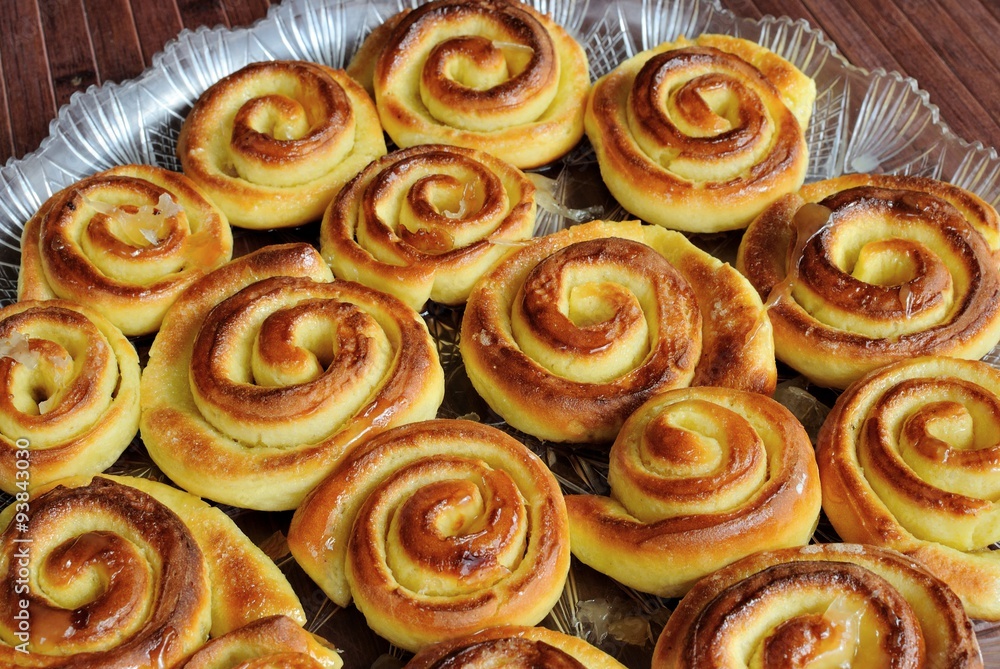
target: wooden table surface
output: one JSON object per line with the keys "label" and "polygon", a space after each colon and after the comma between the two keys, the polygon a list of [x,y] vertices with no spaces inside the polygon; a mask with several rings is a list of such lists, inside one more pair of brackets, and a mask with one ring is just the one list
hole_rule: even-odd
{"label": "wooden table surface", "polygon": [[[120,81],[137,76],[150,63],[154,54],[183,28],[220,25],[244,26],[266,15],[271,0],[0,0],[0,164],[34,150],[48,133],[48,124],[73,93],[106,81]],[[721,0],[722,4],[741,16],[784,15],[804,19],[827,35],[850,62],[861,67],[895,70],[917,79],[941,111],[941,118],[961,137],[1000,148],[1000,50],[994,47],[1000,31],[1000,3],[996,0]]]}

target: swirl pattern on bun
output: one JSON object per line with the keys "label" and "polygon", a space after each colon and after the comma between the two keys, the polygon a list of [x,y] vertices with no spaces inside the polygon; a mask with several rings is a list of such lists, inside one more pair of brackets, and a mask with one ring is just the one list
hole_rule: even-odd
{"label": "swirl pattern on bun", "polygon": [[817,526],[822,492],[812,446],[803,427],[787,409],[763,394],[719,388],[686,388],[656,394],[628,418],[611,449],[609,477],[611,497],[568,495],[572,553],[583,562],[632,588],[662,596],[681,596],[699,578],[753,552],[806,544]]}
{"label": "swirl pattern on bun", "polygon": [[[250,542],[225,514],[183,491],[150,480],[104,476],[64,478],[20,507],[17,501],[0,514],[0,569],[3,595],[0,599],[0,663],[15,667],[78,667],[175,666],[203,643],[209,635],[217,636],[264,616],[285,615],[304,623],[305,616],[291,588],[275,564]],[[18,621],[28,615],[28,630]],[[7,639],[17,639],[18,645],[8,645]]]}
{"label": "swirl pattern on bun", "polygon": [[387,152],[375,107],[366,92],[342,71],[303,61],[271,61],[250,64],[217,82],[202,94],[183,123],[177,149],[184,173],[206,190],[227,215],[234,226],[256,229],[292,227],[318,219],[341,187],[371,161]]}
{"label": "swirl pattern on bun", "polygon": [[777,357],[818,384],[842,389],[868,371],[898,360],[929,354],[977,359],[989,352],[1000,338],[1000,268],[997,255],[1000,219],[994,209],[975,195],[949,184],[927,178],[858,174],[813,183],[775,203],[749,227],[741,242],[737,265],[765,300],[773,327]]}
{"label": "swirl pattern on bun", "polygon": [[92,309],[64,300],[21,301],[0,310],[0,488],[11,494],[39,486],[70,475],[99,473],[114,463],[138,432],[140,367],[137,352],[119,329]]}
{"label": "swirl pattern on bun", "polygon": [[361,438],[395,425],[433,417],[443,398],[443,375],[435,346],[421,317],[396,298],[348,281],[334,281],[327,265],[316,250],[305,243],[268,247],[232,262],[194,285],[171,310],[151,348],[149,362],[143,373],[141,435],[153,460],[176,483],[200,496],[245,508],[275,510],[295,508],[301,500]]}
{"label": "swirl pattern on bun", "polygon": [[700,580],[674,610],[656,645],[652,669],[713,668],[731,666],[727,658],[740,657],[745,667],[803,667],[815,662],[823,666],[937,667],[979,669],[983,664],[973,627],[956,596],[947,586],[909,558],[890,550],[855,544],[828,544],[756,553]]}
{"label": "swirl pattern on bun", "polygon": [[116,167],[81,180],[50,197],[24,227],[18,286],[19,300],[60,298],[91,306],[129,336],[155,333],[166,310],[186,287],[205,274],[230,260],[232,253],[232,234],[226,217],[191,180],[182,175],[152,166],[131,165]]}
{"label": "swirl pattern on bun", "polygon": [[779,196],[797,190],[804,181],[808,160],[805,132],[815,94],[815,83],[780,56],[748,40],[722,35],[701,35],[693,41],[681,37],[628,59],[595,83],[586,111],[586,131],[597,152],[603,180],[617,200],[633,215],[672,229],[705,232],[742,228]]}
{"label": "swirl pattern on bun", "polygon": [[429,647],[416,654],[403,669],[472,669],[476,667],[544,667],[554,669],[624,669],[624,666],[608,655],[579,638],[541,627],[508,626],[487,629],[470,636],[442,642]]}
{"label": "swirl pattern on bun", "polygon": [[468,301],[462,325],[460,348],[470,381],[492,409],[518,430],[549,441],[594,442],[613,440],[626,417],[656,391],[692,385],[713,385],[766,393],[774,391],[776,373],[770,329],[758,296],[738,272],[696,248],[679,233],[638,223],[594,221],[534,240],[505,258],[478,282]]}
{"label": "swirl pattern on bun", "polygon": [[392,293],[419,310],[428,299],[451,305],[463,303],[477,280],[516,243],[531,236],[535,219],[535,187],[520,170],[486,153],[469,149],[439,145],[421,145],[390,154],[371,164],[344,188],[328,209],[321,228],[321,251],[338,278],[352,280]]}
{"label": "swirl pattern on bun", "polygon": [[817,453],[822,478],[824,510],[840,536],[846,540],[888,546],[919,560],[958,594],[972,617],[1000,620],[1000,557],[989,548],[1000,540],[1000,507],[996,501],[1000,487],[1000,372],[981,362],[942,357],[925,357],[899,362],[872,372],[853,384],[840,396],[819,433]]}
{"label": "swirl pattern on bun", "polygon": [[335,648],[323,639],[306,631],[296,622],[285,616],[274,616],[257,620],[210,641],[182,665],[182,669],[231,669],[235,667],[250,669],[337,669],[343,666],[343,661]]}
{"label": "swirl pattern on bun", "polygon": [[590,85],[586,54],[580,45],[561,27],[529,5],[510,0],[434,0],[391,20],[392,30],[375,30],[352,64],[352,71],[372,72],[372,88],[382,124],[388,134],[399,147],[438,143],[484,150],[522,169],[544,165],[566,154],[582,138],[584,106]]}
{"label": "swirl pattern on bun", "polygon": [[569,532],[564,501],[556,479],[541,460],[517,440],[494,428],[470,421],[438,419],[399,427],[372,437],[311,492],[293,517],[288,540],[295,559],[334,602],[344,607],[352,600],[375,632],[399,646],[414,651],[443,640],[465,636],[489,626],[538,624],[549,612],[561,594],[570,566]]}

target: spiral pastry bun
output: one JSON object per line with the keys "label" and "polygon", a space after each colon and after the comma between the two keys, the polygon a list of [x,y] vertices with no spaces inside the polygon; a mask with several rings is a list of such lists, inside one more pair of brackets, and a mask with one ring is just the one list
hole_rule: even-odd
{"label": "spiral pastry bun", "polygon": [[569,532],[564,501],[556,479],[541,460],[518,441],[493,427],[469,421],[440,419],[407,425],[376,435],[360,447],[309,495],[293,516],[287,541],[295,559],[337,605],[346,606],[352,599],[374,631],[400,647],[415,651],[428,645],[499,625],[535,625],[548,614],[563,590],[570,563]]}
{"label": "spiral pastry bun", "polygon": [[854,666],[963,668],[978,669],[984,665],[971,623],[953,592],[921,566],[895,551],[856,544],[828,544],[761,552],[741,560],[699,581],[674,610],[655,647],[652,669],[715,668],[734,665],[728,658],[740,657],[739,666],[756,667]]}
{"label": "spiral pastry bun", "polygon": [[461,329],[460,349],[470,381],[489,406],[515,428],[542,439],[567,442],[612,441],[627,416],[656,391],[692,385],[712,385],[766,393],[774,391],[776,372],[770,329],[759,298],[739,272],[699,250],[679,233],[638,223],[594,221],[536,239],[505,258],[476,285],[468,301]]}
{"label": "spiral pastry bun", "polygon": [[754,42],[723,35],[701,35],[693,41],[681,37],[628,59],[596,82],[586,108],[586,133],[595,147],[603,181],[624,208],[641,219],[674,229],[707,232],[743,228],[768,205],[782,195],[797,190],[804,181],[808,160],[805,132],[815,95],[815,83],[784,59]]}
{"label": "spiral pastry bun", "polygon": [[174,482],[197,495],[240,507],[267,510],[295,509],[307,491],[319,482],[361,437],[392,426],[434,416],[443,398],[443,374],[434,344],[421,317],[395,298],[348,281],[331,282],[331,271],[317,251],[305,243],[268,247],[239,259],[200,280],[177,301],[153,343],[142,379],[140,432],[152,459]]}
{"label": "spiral pastry bun", "polygon": [[923,357],[897,363],[864,376],[840,396],[819,433],[816,450],[823,482],[823,507],[836,530],[845,540],[889,546],[917,559],[958,593],[971,617],[1000,621],[1000,557],[989,548],[1000,540],[1000,507],[997,503],[1000,462],[1000,372],[983,363],[943,357]]}
{"label": "spiral pastry bun", "polygon": [[612,497],[568,495],[572,553],[581,561],[632,588],[666,597],[681,596],[701,577],[753,552],[807,544],[818,522],[821,499],[819,477],[811,442],[803,427],[787,409],[765,395],[721,388],[684,388],[656,394],[629,416],[610,451],[609,481]]}
{"label": "spiral pastry bun", "polygon": [[487,629],[472,635],[438,643],[424,649],[413,657],[403,669],[474,669],[480,667],[543,667],[551,669],[624,669],[624,666],[610,656],[579,638],[541,627],[508,626]]}
{"label": "spiral pastry bun", "polygon": [[213,640],[201,648],[183,665],[182,669],[311,669],[338,669],[343,666],[343,661],[335,648],[323,639],[304,630],[299,624],[285,616],[274,616],[257,620]]}
{"label": "spiral pastry bun", "polygon": [[181,128],[177,149],[184,173],[206,190],[228,216],[234,226],[256,229],[292,227],[318,219],[341,187],[371,161],[387,152],[377,113],[369,95],[343,71],[304,61],[271,61],[250,64],[212,85],[199,97]]}
{"label": "spiral pastry bun", "polygon": [[476,281],[517,242],[532,236],[535,219],[535,186],[520,170],[482,151],[441,145],[421,145],[390,154],[372,163],[343,189],[325,213],[320,234],[322,252],[337,278],[353,280],[397,296],[413,308],[420,309],[428,299],[451,305],[464,303]]}
{"label": "spiral pastry bun", "polygon": [[[292,590],[273,562],[257,549],[223,512],[165,484],[128,477],[72,477],[61,481],[25,502],[16,502],[0,513],[0,588],[0,664],[6,667],[172,667],[202,644],[209,635],[220,635],[260,617],[282,614],[304,622],[304,614]],[[28,625],[18,622],[27,615]]]}
{"label": "spiral pastry bun", "polygon": [[148,165],[125,165],[88,177],[54,194],[25,225],[22,235],[20,270],[18,276],[18,299],[23,300],[60,298],[88,305],[103,315],[128,336],[155,333],[166,310],[186,287],[203,275],[229,261],[232,254],[232,234],[226,217],[191,180],[180,174]]}
{"label": "spiral pastry bun", "polygon": [[742,239],[736,264],[766,301],[774,332],[777,357],[818,384],[842,389],[867,372],[898,360],[933,354],[978,360],[1000,340],[1000,270],[998,266],[998,213],[970,192],[930,178],[854,174],[806,185],[799,193],[783,197],[753,222]]}
{"label": "spiral pastry bun", "polygon": [[391,20],[395,24],[391,30],[375,30],[350,66],[353,72],[372,73],[372,88],[383,128],[397,145],[404,148],[420,144],[445,144],[483,150],[522,169],[544,165],[566,154],[582,137],[584,107],[590,86],[587,58],[583,49],[563,28],[528,5],[514,0],[435,0]]}
{"label": "spiral pastry bun", "polygon": [[119,329],[92,309],[64,300],[23,301],[0,309],[0,483],[0,488],[13,495],[70,475],[101,472],[114,463],[138,432],[140,367],[137,352]]}

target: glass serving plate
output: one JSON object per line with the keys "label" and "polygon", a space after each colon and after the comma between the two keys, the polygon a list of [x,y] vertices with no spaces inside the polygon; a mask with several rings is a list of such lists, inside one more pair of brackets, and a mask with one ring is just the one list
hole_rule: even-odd
{"label": "glass serving plate", "polygon": [[[585,46],[595,80],[635,53],[683,34],[726,33],[755,40],[788,59],[817,82],[817,99],[807,135],[810,154],[808,182],[856,171],[924,175],[952,182],[976,193],[995,206],[1000,205],[1000,162],[995,149],[960,139],[940,121],[938,111],[913,79],[880,70],[871,72],[849,65],[820,33],[801,21],[769,17],[758,21],[737,17],[708,0],[532,0],[531,4],[551,14]],[[175,143],[184,117],[198,96],[215,81],[253,61],[273,59],[305,59],[343,67],[371,29],[408,4],[400,0],[287,0],[250,28],[184,31],[153,59],[153,65],[135,80],[96,87],[75,96],[50,125],[50,134],[37,151],[0,169],[0,302],[15,301],[21,230],[25,222],[52,193],[91,173],[125,163],[147,163],[178,170]],[[631,591],[575,562],[571,578],[558,605],[543,624],[587,639],[631,667],[648,667],[653,645],[675,602]],[[373,634],[353,606],[342,610],[331,602],[294,563],[284,540],[291,514],[224,509],[280,565],[298,592],[309,618],[308,628],[342,648],[346,667],[400,667],[407,655]],[[448,383],[441,417],[472,417],[514,433],[548,461],[567,492],[606,492],[606,448],[564,448],[515,433],[479,399],[467,380],[456,345],[461,311],[432,306],[424,316],[437,340]],[[602,185],[593,151],[586,139],[562,161],[538,171],[552,179],[552,192],[561,206],[540,208],[536,234],[550,233],[577,220],[630,218]],[[795,411],[814,435],[833,397],[786,373],[776,397]],[[265,244],[301,239],[317,243],[317,225],[271,233],[236,231],[236,255]],[[110,471],[116,473],[164,479],[137,439]],[[734,257],[740,234],[694,235],[692,241],[728,261]],[[987,667],[1000,667],[1000,625],[980,623],[977,628]],[[825,520],[817,531],[817,541],[837,540]],[[985,360],[1000,367],[1000,352],[994,350]],[[141,352],[148,348],[149,339],[135,341]],[[0,492],[0,504],[10,501]]]}

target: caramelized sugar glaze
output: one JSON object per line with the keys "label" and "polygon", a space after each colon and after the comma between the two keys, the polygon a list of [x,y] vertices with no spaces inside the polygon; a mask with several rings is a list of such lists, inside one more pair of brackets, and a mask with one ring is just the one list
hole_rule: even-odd
{"label": "caramelized sugar glaze", "polygon": [[734,662],[751,667],[802,667],[814,662],[826,666],[858,666],[978,668],[983,664],[971,624],[955,594],[920,565],[894,551],[854,544],[822,544],[758,553],[737,562],[699,581],[673,612],[657,643],[652,664],[654,669],[707,668],[732,666]]}
{"label": "caramelized sugar glaze", "polygon": [[344,188],[325,213],[320,235],[322,253],[338,278],[354,280],[396,295],[418,310],[430,299],[443,304],[456,305],[465,302],[475,282],[498,260],[532,234],[535,222],[535,186],[521,171],[485,152],[443,145],[422,145],[394,152],[372,163]]}
{"label": "caramelized sugar glaze", "polygon": [[682,37],[672,43],[665,43],[627,60],[596,82],[585,113],[587,134],[595,147],[603,181],[625,209],[644,220],[682,231],[707,232],[742,228],[780,195],[797,190],[804,180],[808,159],[804,133],[811,111],[816,84],[790,64],[758,44],[723,35],[703,35],[692,41]]}
{"label": "caramelized sugar glaze", "polygon": [[[69,301],[55,299],[42,301],[26,300],[0,309],[0,345],[4,348],[0,364],[0,488],[11,494],[38,487],[65,476],[101,472],[115,462],[138,432],[140,360],[133,346],[117,327],[92,309]],[[19,461],[28,465],[19,469]]]}
{"label": "caramelized sugar glaze", "polygon": [[155,333],[167,309],[185,288],[206,273],[230,260],[232,253],[232,234],[226,217],[193,182],[182,175],[151,166],[133,165],[117,167],[84,179],[53,195],[26,224],[23,232],[21,264],[18,279],[19,300],[62,298],[93,307],[128,336]]}
{"label": "caramelized sugar glaze", "polygon": [[1000,560],[991,548],[1000,538],[1000,517],[995,500],[1000,483],[995,475],[1000,464],[1000,373],[984,363],[936,356],[903,361],[872,372],[853,384],[840,396],[818,436],[817,451],[824,491],[824,510],[843,539],[888,546],[914,557],[955,590],[973,617],[991,620],[1000,619]]}
{"label": "caramelized sugar glaze", "polygon": [[608,479],[612,496],[567,495],[573,553],[578,559],[628,586],[662,596],[681,596],[697,579],[755,551],[806,544],[817,526],[820,507],[819,475],[809,438],[796,418],[777,402],[759,393],[710,387],[669,390],[654,395],[627,419],[611,449]]}
{"label": "caramelized sugar glaze", "polygon": [[267,247],[234,261],[195,284],[171,310],[153,344],[142,379],[141,435],[152,458],[172,480],[194,493],[235,506],[271,510],[292,509],[359,440],[390,426],[434,416],[442,400],[444,381],[435,346],[420,315],[395,298],[352,282],[335,281],[318,252],[306,243]]}
{"label": "caramelized sugar glaze", "polygon": [[255,62],[220,80],[201,95],[185,119],[176,147],[184,173],[201,186],[227,215],[234,226],[257,229],[291,227],[319,219],[330,201],[343,185],[371,161],[387,152],[374,104],[364,90],[341,70],[302,61]]}
{"label": "caramelized sugar glaze", "polygon": [[375,31],[352,62],[352,71],[372,73],[371,86],[384,129],[397,145],[404,148],[419,144],[440,143],[483,150],[522,169],[546,165],[568,152],[583,136],[583,108],[590,85],[586,55],[582,47],[560,26],[525,3],[502,0],[439,0],[422,5],[391,20],[391,27]]}
{"label": "caramelized sugar glaze", "polygon": [[289,533],[289,545],[296,560],[334,602],[344,607],[353,601],[374,631],[401,647],[415,651],[432,643],[462,636],[496,625],[535,625],[547,615],[562,592],[569,569],[569,531],[564,500],[557,481],[544,463],[521,443],[497,429],[472,421],[440,419],[409,424],[383,433],[367,441],[314,489],[295,513]]}
{"label": "caramelized sugar glaze", "polygon": [[[86,477],[70,477],[32,497],[23,523],[14,504],[0,513],[0,523],[7,527],[0,536],[0,570],[5,594],[0,600],[0,625],[5,642],[0,644],[0,662],[12,667],[172,667],[180,662],[212,636],[219,636],[260,618],[282,614],[301,625],[306,619],[296,595],[275,564],[257,548],[222,511],[168,485],[130,477]],[[9,642],[19,629],[18,614],[23,610],[29,616],[30,632],[24,653]]]}
{"label": "caramelized sugar glaze", "polygon": [[849,175],[808,185],[799,192],[781,199],[754,221],[741,242],[737,265],[767,302],[778,358],[820,385],[843,388],[868,371],[892,362],[919,355],[936,354],[975,359],[988,353],[1000,338],[1000,271],[997,259],[999,220],[995,211],[978,197],[954,186],[926,178],[880,175]]}
{"label": "caramelized sugar glaze", "polygon": [[469,636],[439,643],[425,649],[412,658],[404,669],[458,669],[491,666],[515,669],[531,669],[545,667],[556,669],[624,669],[622,665],[606,654],[580,639],[545,628],[533,627],[506,626],[497,628],[490,628]]}
{"label": "caramelized sugar glaze", "polygon": [[464,316],[460,345],[467,372],[476,390],[511,426],[540,438],[568,442],[612,441],[627,416],[656,390],[693,385],[715,385],[759,392],[773,392],[776,374],[769,326],[758,297],[738,272],[697,249],[678,233],[635,222],[593,221],[532,241],[497,264],[472,291]]}

